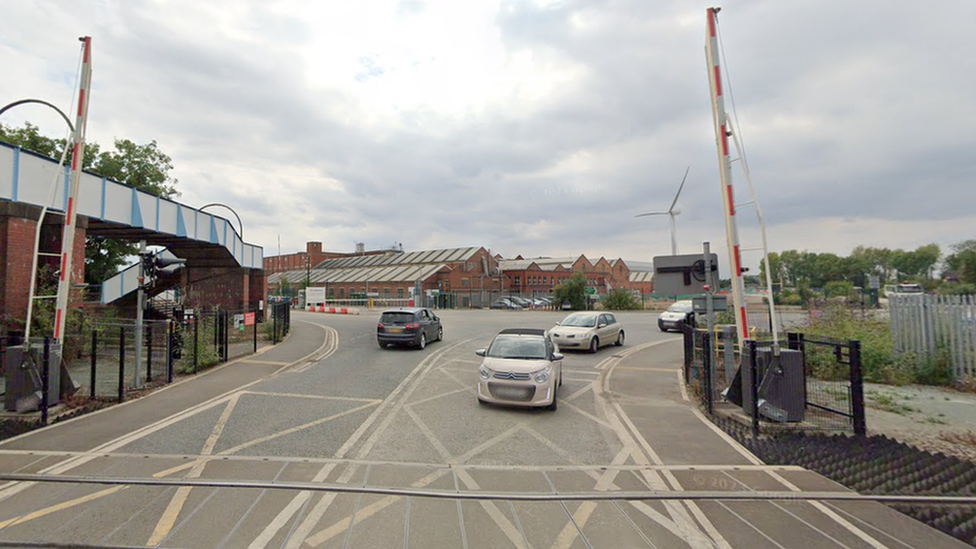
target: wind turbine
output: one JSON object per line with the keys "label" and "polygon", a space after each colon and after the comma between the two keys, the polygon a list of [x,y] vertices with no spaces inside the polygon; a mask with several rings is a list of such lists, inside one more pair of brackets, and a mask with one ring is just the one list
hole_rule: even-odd
{"label": "wind turbine", "polygon": [[658,215],[668,215],[670,219],[671,233],[671,241],[672,255],[677,255],[678,252],[676,236],[676,226],[675,217],[681,213],[680,209],[676,209],[675,207],[679,198],[688,174],[690,170],[690,165],[685,172],[678,190],[670,207],[667,211],[650,212],[636,215],[635,217],[640,217]]}

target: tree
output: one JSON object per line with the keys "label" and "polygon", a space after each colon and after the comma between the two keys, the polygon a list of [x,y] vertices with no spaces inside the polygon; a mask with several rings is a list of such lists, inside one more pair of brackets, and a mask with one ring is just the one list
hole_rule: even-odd
{"label": "tree", "polygon": [[976,284],[976,240],[971,239],[956,244],[951,247],[954,253],[947,256],[944,261],[945,270],[955,272],[959,277],[960,282],[968,284]]}
{"label": "tree", "polygon": [[931,274],[941,255],[940,249],[937,244],[929,244],[918,248],[914,251],[909,251],[897,250],[892,253],[892,258],[891,265],[902,275],[926,279],[930,278]]}
{"label": "tree", "polygon": [[[98,143],[87,143],[83,165],[85,169],[128,186],[165,198],[172,198],[180,195],[175,186],[178,181],[171,177],[172,159],[160,150],[155,140],[145,145],[139,145],[127,139],[115,139],[114,150],[101,152]],[[99,283],[115,274],[126,262],[126,258],[137,253],[137,246],[128,242],[89,236],[86,240],[86,282],[93,284]],[[23,128],[8,128],[0,124],[0,139],[25,149],[58,160],[67,144],[65,140],[56,140],[39,134],[38,127],[26,122]],[[71,163],[71,149],[66,157],[66,165]]]}
{"label": "tree", "polygon": [[553,289],[553,303],[558,306],[567,301],[570,303],[572,309],[577,310],[587,309],[586,304],[587,297],[585,293],[585,289],[587,285],[587,280],[583,273],[577,271],[570,279]]}
{"label": "tree", "polygon": [[600,301],[604,309],[611,310],[634,310],[641,309],[642,305],[639,299],[637,299],[631,291],[623,288],[615,288],[602,297]]}

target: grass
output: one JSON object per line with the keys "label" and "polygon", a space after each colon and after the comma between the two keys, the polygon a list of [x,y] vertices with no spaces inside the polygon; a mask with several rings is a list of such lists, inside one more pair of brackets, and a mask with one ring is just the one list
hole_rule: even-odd
{"label": "grass", "polygon": [[871,393],[867,395],[868,397],[867,406],[879,410],[906,416],[920,411],[919,409],[899,402],[895,396],[887,393]]}

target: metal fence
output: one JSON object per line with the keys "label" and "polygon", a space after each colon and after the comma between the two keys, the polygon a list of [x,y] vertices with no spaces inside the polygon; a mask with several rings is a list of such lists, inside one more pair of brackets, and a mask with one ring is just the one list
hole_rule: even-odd
{"label": "metal fence", "polygon": [[41,422],[46,425],[48,407],[73,394],[90,398],[123,401],[132,393],[172,382],[175,373],[194,373],[201,369],[256,352],[259,347],[281,342],[290,330],[290,306],[286,303],[272,305],[262,320],[261,311],[230,311],[222,310],[200,311],[177,320],[143,320],[140,347],[136,322],[132,320],[91,319],[72,332],[67,333],[63,344],[54,345],[49,338],[32,340],[28,351],[19,339],[0,337],[0,362],[3,366],[4,405],[8,411],[41,411]]}
{"label": "metal fence", "polygon": [[726,329],[710,333],[706,330],[684,326],[684,371],[686,386],[708,414],[721,414],[731,416],[751,425],[753,433],[806,430],[815,431],[847,431],[862,436],[866,434],[863,383],[859,342],[810,337],[800,333],[788,333],[786,348],[778,348],[770,341],[745,340],[741,353],[736,344],[734,331]]}
{"label": "metal fence", "polygon": [[943,360],[949,365],[954,376],[958,379],[967,376],[976,378],[976,296],[949,296],[918,294],[893,294],[888,296],[894,352],[899,355],[913,354],[919,367],[928,362]]}

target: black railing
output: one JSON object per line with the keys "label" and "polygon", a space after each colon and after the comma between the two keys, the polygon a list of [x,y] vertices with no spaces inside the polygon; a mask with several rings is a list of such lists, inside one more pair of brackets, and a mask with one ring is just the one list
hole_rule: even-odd
{"label": "black railing", "polygon": [[[866,435],[863,384],[860,360],[860,343],[856,341],[840,341],[794,333],[787,334],[786,348],[779,348],[769,341],[745,340],[742,353],[736,353],[732,334],[714,333],[688,326],[683,329],[685,382],[690,393],[710,415],[720,413],[739,418],[749,424],[756,437],[763,431],[793,430],[846,431],[862,436]],[[739,365],[734,376],[728,374],[729,369],[717,366],[731,363]]]}

